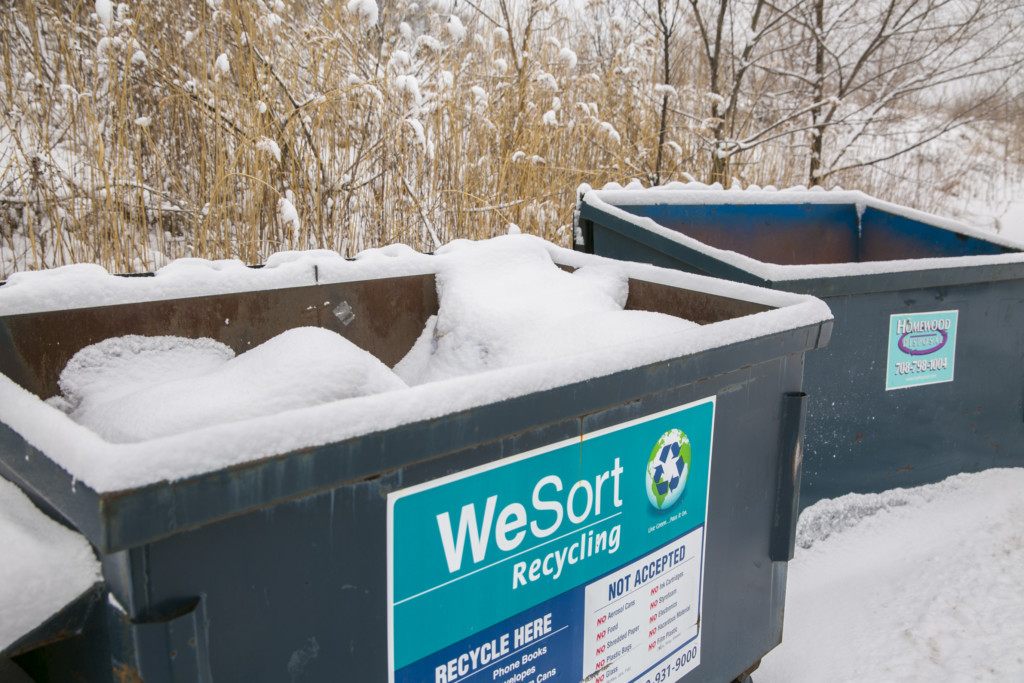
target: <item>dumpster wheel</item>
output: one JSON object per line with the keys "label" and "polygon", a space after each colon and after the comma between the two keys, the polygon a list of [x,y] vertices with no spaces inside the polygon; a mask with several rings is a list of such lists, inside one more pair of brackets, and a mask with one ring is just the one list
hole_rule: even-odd
{"label": "dumpster wheel", "polygon": [[734,679],[731,683],[754,683],[751,675],[760,665],[761,661],[759,658],[754,664],[741,674]]}

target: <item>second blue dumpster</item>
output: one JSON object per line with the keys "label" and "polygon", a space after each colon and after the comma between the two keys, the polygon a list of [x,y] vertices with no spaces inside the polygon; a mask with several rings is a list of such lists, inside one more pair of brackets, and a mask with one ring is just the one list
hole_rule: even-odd
{"label": "second blue dumpster", "polygon": [[850,492],[870,492],[937,481],[953,473],[1024,464],[1024,253],[1019,243],[945,219],[884,202],[858,192],[791,190],[724,191],[695,183],[677,183],[660,188],[612,187],[583,193],[578,209],[576,248],[589,253],[656,264],[786,291],[814,294],[827,302],[835,315],[835,332],[828,350],[807,358],[805,381],[810,396],[801,505]]}

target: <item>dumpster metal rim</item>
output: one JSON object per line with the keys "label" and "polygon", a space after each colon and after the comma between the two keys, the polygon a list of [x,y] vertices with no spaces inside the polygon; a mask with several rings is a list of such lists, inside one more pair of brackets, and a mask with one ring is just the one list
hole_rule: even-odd
{"label": "dumpster metal rim", "polygon": [[599,189],[584,185],[577,191],[581,198],[595,195],[615,198],[613,206],[628,205],[660,205],[711,206],[728,204],[741,206],[826,204],[831,205],[854,205],[860,215],[868,208],[927,224],[942,230],[955,232],[1017,250],[1024,249],[1024,242],[982,230],[964,222],[880,199],[859,190],[791,188],[730,190],[718,189],[698,183],[675,182],[649,188],[619,187],[611,184]]}
{"label": "dumpster metal rim", "polygon": [[[699,268],[703,263],[713,267],[715,275],[740,282],[789,291],[817,295],[817,286],[827,285],[830,294],[859,293],[863,291],[892,291],[909,287],[904,285],[894,285],[890,279],[898,276],[908,282],[921,282],[910,287],[929,286],[928,282],[949,282],[950,273],[956,273],[957,284],[1020,278],[1024,271],[1024,245],[991,235],[970,231],[970,236],[1007,248],[1019,250],[1013,253],[977,256],[954,256],[855,263],[792,265],[780,265],[762,262],[742,254],[717,248],[661,225],[653,219],[632,214],[608,202],[601,196],[608,191],[591,191],[583,195],[579,209],[579,220],[600,220],[602,226],[625,238],[657,249],[672,257]],[[619,194],[640,195],[641,191],[614,191]],[[957,232],[941,225],[932,225],[935,229]]]}
{"label": "dumpster metal rim", "polygon": [[[576,420],[609,407],[736,370],[735,362],[729,362],[732,345],[743,344],[749,347],[750,366],[810,350],[827,343],[833,321],[828,320],[712,349],[690,356],[671,359],[456,412],[328,444],[279,453],[184,479],[157,482],[133,489],[99,492],[78,480],[7,425],[0,422],[0,469],[8,478],[34,489],[43,481],[47,501],[105,554],[130,548],[226,518],[378,476],[454,452],[569,420]],[[230,498],[235,479],[254,476],[270,487],[281,484],[281,468],[329,469],[333,475],[317,481],[300,481],[258,501],[245,502]],[[381,463],[381,454],[390,455],[383,445],[398,432],[421,443],[455,434],[456,438],[412,458]],[[213,498],[223,503],[222,509],[190,517],[195,511],[177,503],[180,495],[189,496],[189,487],[214,488]],[[483,412],[501,413],[503,428],[486,434],[462,434],[459,426],[469,414]],[[138,527],[126,530],[115,523],[127,510],[145,510],[144,519],[132,516]],[[537,425],[538,400],[547,406],[548,423]],[[594,398],[603,395],[615,396],[614,401]],[[8,447],[13,442],[20,446],[20,452]]]}
{"label": "dumpster metal rim", "polygon": [[[715,272],[717,276],[743,283],[777,290],[826,298],[833,296],[984,283],[1024,278],[1024,253],[992,256],[961,256],[932,259],[881,261],[864,264],[830,264],[807,266],[782,266],[763,263],[736,253],[718,249],[659,225],[652,219],[633,215],[603,203],[599,204],[584,203],[580,211],[580,217],[587,220],[600,219],[603,228],[615,231],[620,237],[659,251],[689,267],[708,266],[704,273]],[[881,272],[840,273],[830,274],[830,270],[848,269],[852,266]],[[747,269],[731,262],[745,260]],[[895,270],[883,270],[894,266],[911,266]],[[790,275],[806,275],[806,277],[786,277]],[[584,197],[585,203],[592,192]]]}
{"label": "dumpster metal rim", "polygon": [[[774,281],[768,286],[825,298],[844,295],[878,293],[940,287],[951,287],[1024,279],[1024,259],[1005,262],[973,264],[969,269],[957,264],[941,268],[924,268],[917,270],[896,271],[887,273],[800,279]],[[951,257],[955,259],[972,257]]]}
{"label": "dumpster metal rim", "polygon": [[[231,423],[212,426],[192,432],[136,443],[112,444],[43,402],[38,395],[24,389],[6,375],[0,378],[0,417],[58,462],[96,490],[111,491],[166,479],[174,479],[281,452],[364,434],[366,417],[372,418],[377,427],[388,428],[438,415],[437,400],[445,401],[447,410],[494,402],[493,383],[502,383],[502,396],[532,393],[604,374],[701,353],[739,339],[747,340],[833,319],[825,302],[805,295],[766,289],[639,264],[618,264],[633,279],[717,297],[738,298],[767,306],[770,310],[726,319],[696,328],[682,336],[648,341],[636,346],[600,348],[535,364],[530,372],[524,374],[521,368],[506,368],[409,388],[414,393],[409,402],[396,403],[393,395],[375,394],[273,415],[249,423],[258,426],[231,437],[233,448],[212,450],[208,442],[231,428]],[[608,260],[552,247],[574,266]],[[160,474],[153,474],[154,462],[136,456],[158,454],[162,459]],[[106,464],[88,458],[93,452],[102,454]],[[184,467],[177,453],[190,453]],[[325,418],[329,418],[330,427],[324,431]],[[305,435],[310,431],[318,432],[313,438]]]}

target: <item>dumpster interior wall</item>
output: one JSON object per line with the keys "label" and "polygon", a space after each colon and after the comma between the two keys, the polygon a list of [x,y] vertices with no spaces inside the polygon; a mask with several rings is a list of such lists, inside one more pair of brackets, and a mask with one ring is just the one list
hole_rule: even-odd
{"label": "dumpster interior wall", "polygon": [[651,218],[661,225],[719,249],[734,251],[766,263],[781,265],[804,265],[850,263],[1008,253],[1010,248],[970,236],[949,231],[874,207],[859,207],[853,204],[777,204],[768,206],[741,204],[700,205],[651,204],[623,204],[620,208],[637,216]]}

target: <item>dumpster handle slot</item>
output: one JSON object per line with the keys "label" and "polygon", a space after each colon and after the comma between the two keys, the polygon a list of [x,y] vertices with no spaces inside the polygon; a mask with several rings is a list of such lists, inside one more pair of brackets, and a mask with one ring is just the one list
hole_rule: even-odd
{"label": "dumpster handle slot", "polygon": [[191,606],[172,617],[157,620],[135,621],[111,603],[107,611],[112,634],[116,634],[112,646],[113,660],[119,669],[149,683],[168,683],[186,680],[202,683],[213,683],[209,660],[208,621],[203,598],[196,598],[185,602]]}
{"label": "dumpster handle slot", "polygon": [[806,419],[807,394],[802,392],[790,392],[783,395],[782,405],[779,462],[777,478],[775,508],[769,553],[771,561],[788,561],[793,559],[795,550],[796,530],[799,508],[799,496],[802,471],[803,443]]}

